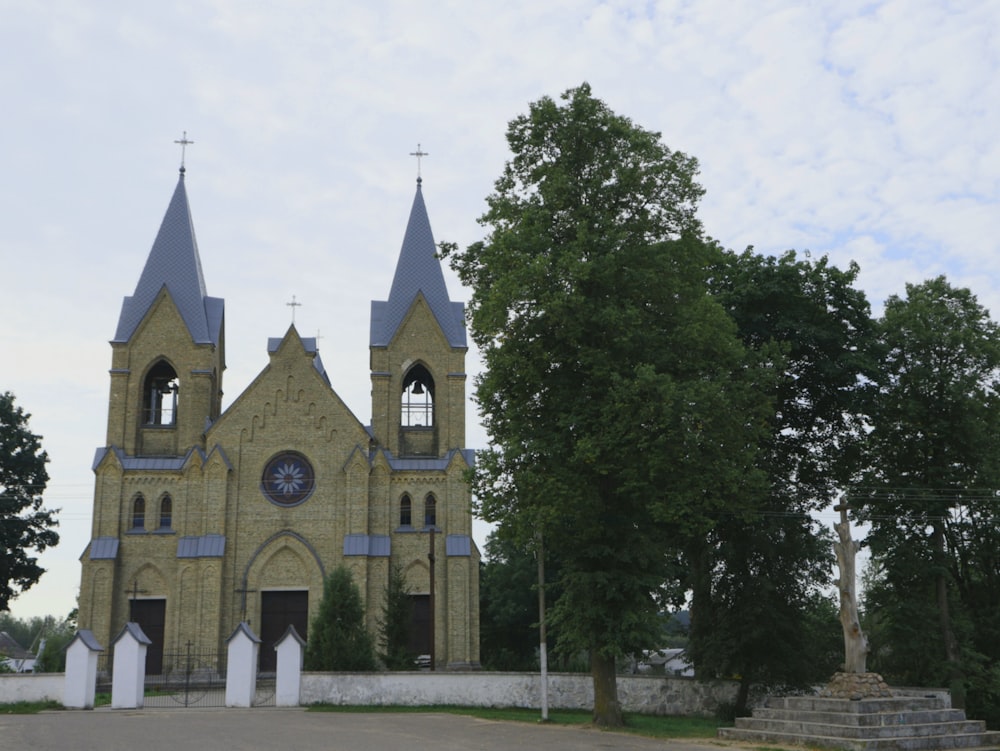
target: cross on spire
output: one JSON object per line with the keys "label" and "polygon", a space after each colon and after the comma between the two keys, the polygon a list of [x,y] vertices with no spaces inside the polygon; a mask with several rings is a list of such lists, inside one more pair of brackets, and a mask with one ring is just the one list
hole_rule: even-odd
{"label": "cross on spire", "polygon": [[418,170],[418,181],[422,180],[421,175],[421,158],[430,154],[427,152],[423,152],[421,148],[421,144],[418,142],[417,151],[413,152],[409,152],[411,156],[415,156],[417,158]]}
{"label": "cross on spire", "polygon": [[194,141],[187,139],[186,130],[182,133],[182,139],[173,141],[177,144],[181,145],[182,149],[182,155],[180,171],[181,169],[182,173],[185,169],[185,158],[186,146],[189,145],[194,144]]}
{"label": "cross on spire", "polygon": [[295,309],[302,306],[303,304],[296,301],[296,296],[293,294],[291,302],[286,303],[286,307],[287,306],[292,308],[292,323],[294,326],[295,320]]}

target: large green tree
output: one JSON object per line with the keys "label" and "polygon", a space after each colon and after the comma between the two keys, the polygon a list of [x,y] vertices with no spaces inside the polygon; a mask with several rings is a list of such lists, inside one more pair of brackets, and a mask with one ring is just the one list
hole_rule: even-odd
{"label": "large green tree", "polygon": [[983,670],[1000,676],[1000,654],[996,641],[1000,600],[996,490],[1000,485],[1000,329],[970,290],[951,286],[943,276],[918,284],[907,284],[905,297],[892,296],[887,302],[878,332],[884,358],[869,440],[871,466],[863,479],[869,490],[855,494],[872,526],[868,539],[880,572],[870,605],[884,609],[877,615],[885,633],[894,639],[888,651],[903,653],[908,649],[900,639],[915,639],[906,622],[912,604],[923,603],[924,659],[936,680],[949,683],[958,706],[977,681],[981,688],[974,698],[970,692],[970,708],[987,693],[997,694],[1000,680],[985,680],[993,689],[982,689]]}
{"label": "large green tree", "polygon": [[28,426],[29,415],[16,405],[13,394],[7,392],[0,394],[0,540],[2,547],[0,562],[0,612],[9,610],[9,601],[36,583],[44,572],[35,555],[58,543],[59,537],[54,527],[58,526],[54,510],[43,508],[43,494],[49,478],[45,466],[48,460],[46,453],[41,447],[41,437],[31,432]]}
{"label": "large green tree", "polygon": [[370,671],[376,669],[376,658],[373,640],[365,625],[365,613],[360,593],[349,570],[343,566],[338,566],[325,579],[323,596],[318,611],[310,625],[304,663],[306,670],[323,671]]}
{"label": "large green tree", "polygon": [[753,464],[758,429],[768,409],[753,387],[766,373],[751,366],[724,309],[708,294],[705,275],[717,251],[702,239],[695,209],[703,189],[696,183],[697,161],[662,144],[659,136],[614,113],[585,84],[562,95],[562,104],[545,96],[509,124],[507,138],[512,154],[487,201],[486,238],[463,251],[444,247],[463,282],[471,288],[471,334],[482,353],[485,367],[475,393],[493,446],[477,462],[475,488],[482,515],[528,542],[540,534],[560,565],[560,595],[551,612],[561,651],[589,651],[595,694],[594,719],[598,724],[621,724],[614,665],[619,657],[655,645],[660,638],[663,585],[675,572],[671,544],[708,529],[721,507],[730,506],[757,477]]}
{"label": "large green tree", "polygon": [[[699,675],[706,677],[739,675],[741,686],[736,712],[744,713],[750,685],[801,686],[825,679],[837,668],[838,660],[820,659],[808,645],[814,642],[818,592],[829,580],[833,556],[828,531],[819,528],[811,513],[830,506],[857,468],[870,384],[875,368],[872,346],[874,325],[865,295],[855,285],[859,268],[853,264],[843,271],[822,258],[798,257],[793,250],[777,257],[760,255],[749,249],[742,253],[722,252],[710,278],[713,293],[737,324],[739,336],[775,376],[767,392],[774,406],[758,456],[758,466],[767,479],[739,515],[723,514],[706,536],[693,538],[684,570],[692,596],[691,655]],[[831,619],[829,633],[839,634],[837,620]]]}

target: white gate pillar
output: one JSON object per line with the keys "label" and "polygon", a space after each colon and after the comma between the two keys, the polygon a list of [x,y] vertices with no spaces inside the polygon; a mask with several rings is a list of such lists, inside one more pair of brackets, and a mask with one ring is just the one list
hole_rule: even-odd
{"label": "white gate pillar", "polygon": [[144,690],[145,664],[147,648],[152,642],[144,633],[138,623],[128,622],[113,642],[112,709],[131,709],[143,707],[144,702]]}
{"label": "white gate pillar", "polygon": [[66,649],[66,663],[63,706],[67,708],[84,709],[93,709],[95,700],[98,654],[104,651],[90,629],[78,630]]}
{"label": "white gate pillar", "polygon": [[227,641],[226,707],[251,707],[256,693],[256,684],[259,648],[261,641],[252,631],[247,623],[241,622]]}
{"label": "white gate pillar", "polygon": [[297,632],[293,625],[289,625],[285,633],[274,646],[277,653],[277,664],[275,698],[275,706],[298,706],[300,702],[301,675],[304,655],[305,642]]}

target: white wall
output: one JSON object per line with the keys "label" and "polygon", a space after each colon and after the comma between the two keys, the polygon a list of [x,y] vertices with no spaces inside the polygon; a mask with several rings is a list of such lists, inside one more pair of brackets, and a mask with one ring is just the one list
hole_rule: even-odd
{"label": "white wall", "polygon": [[0,674],[0,704],[14,703],[22,701],[31,702],[52,700],[62,703],[65,683],[65,677],[63,673],[46,673],[44,674]]}
{"label": "white wall", "polygon": [[[539,708],[540,675],[531,673],[457,672],[436,672],[390,673],[302,673],[301,704],[324,703],[342,705],[389,705],[410,706],[439,704],[446,705]],[[736,701],[737,683],[727,681],[703,682],[688,678],[657,676],[618,676],[618,695],[624,711],[664,715],[690,715],[713,716],[719,703]],[[559,674],[549,674],[548,694],[550,709],[593,709],[593,684],[589,674]]]}

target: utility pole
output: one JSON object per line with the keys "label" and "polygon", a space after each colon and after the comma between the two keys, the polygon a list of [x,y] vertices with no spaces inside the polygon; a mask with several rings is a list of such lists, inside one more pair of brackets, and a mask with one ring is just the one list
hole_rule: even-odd
{"label": "utility pole", "polygon": [[541,707],[541,721],[545,722],[549,721],[549,713],[547,683],[547,644],[546,621],[544,553],[543,535],[540,531],[537,536],[537,548],[536,553],[538,565],[538,589],[540,656],[541,685],[540,689]]}

